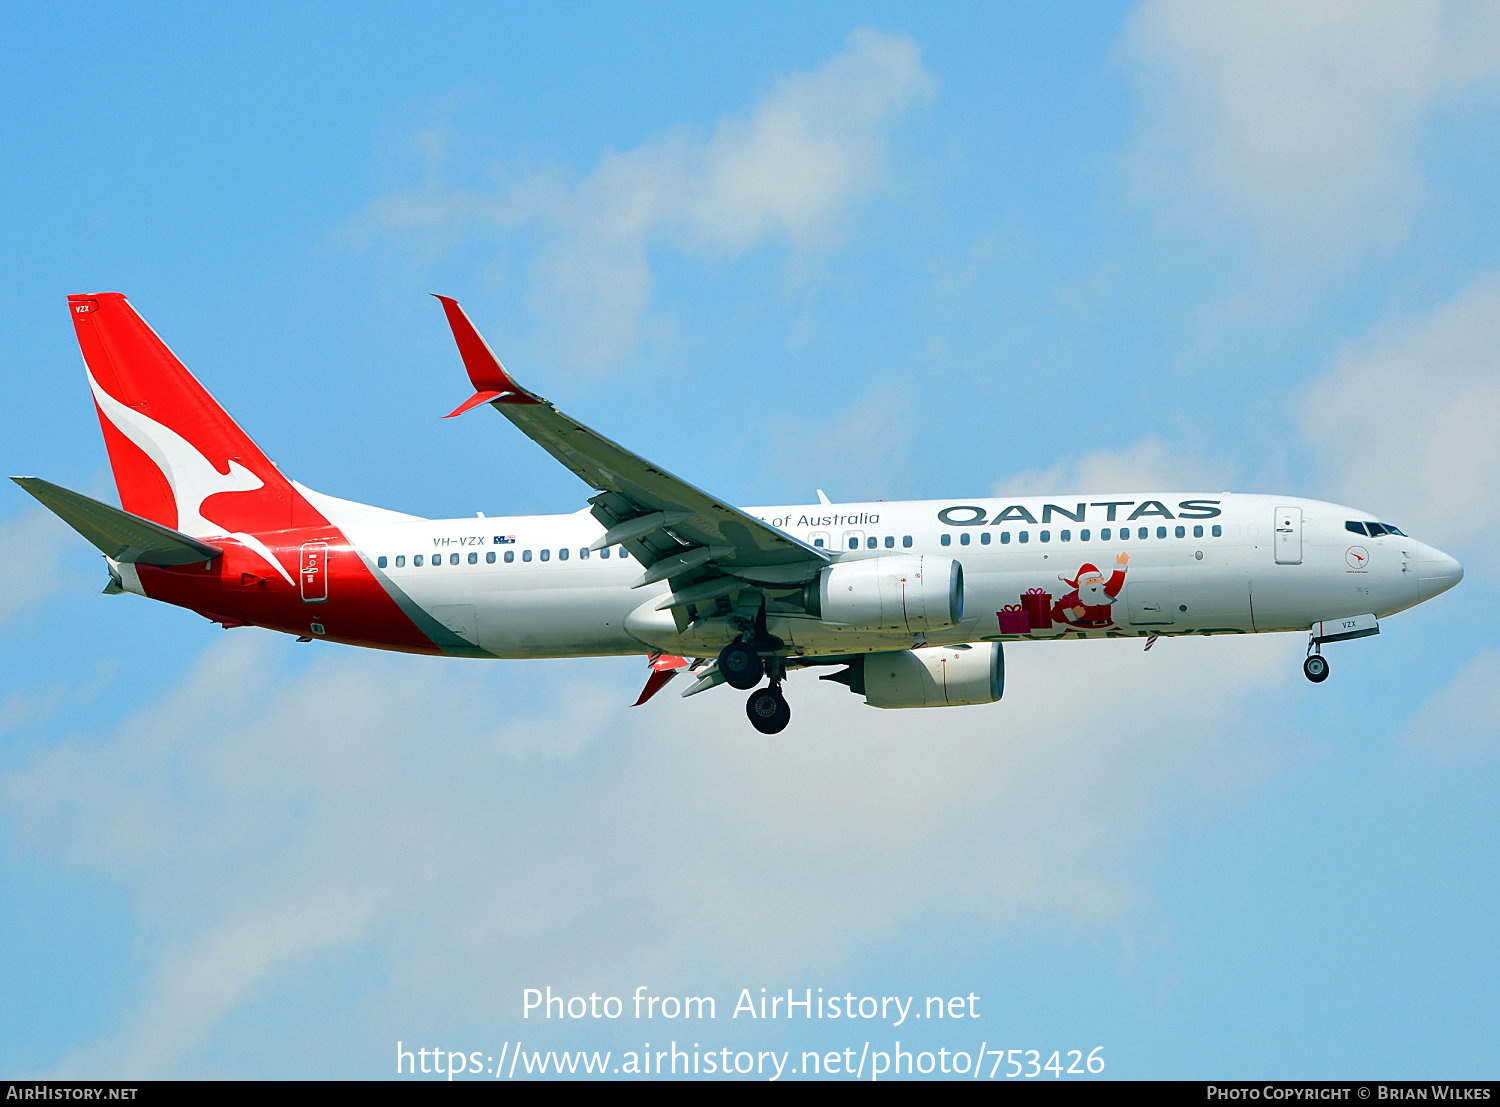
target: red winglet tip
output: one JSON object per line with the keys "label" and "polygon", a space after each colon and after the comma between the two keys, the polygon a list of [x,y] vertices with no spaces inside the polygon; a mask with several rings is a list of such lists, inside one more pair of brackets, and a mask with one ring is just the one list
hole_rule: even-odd
{"label": "red winglet tip", "polygon": [[442,417],[451,418],[461,414],[483,403],[491,401],[503,395],[501,392],[489,391],[481,391],[476,393],[453,411]]}
{"label": "red winglet tip", "polygon": [[669,671],[652,671],[649,675],[646,683],[639,697],[632,707],[643,705],[659,692],[676,674],[675,670]]}

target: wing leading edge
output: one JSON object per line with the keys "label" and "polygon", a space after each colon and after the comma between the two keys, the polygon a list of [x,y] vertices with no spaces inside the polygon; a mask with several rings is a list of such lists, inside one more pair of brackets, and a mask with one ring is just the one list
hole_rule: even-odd
{"label": "wing leading edge", "polygon": [[658,609],[676,608],[682,618],[687,610],[748,589],[795,587],[813,578],[830,560],[829,555],[695,487],[557,410],[550,402],[517,385],[454,299],[438,295],[476,393],[449,417],[487,402],[598,493],[589,499],[593,515],[606,529],[594,548],[622,544],[646,568],[634,588],[668,580],[672,593]]}

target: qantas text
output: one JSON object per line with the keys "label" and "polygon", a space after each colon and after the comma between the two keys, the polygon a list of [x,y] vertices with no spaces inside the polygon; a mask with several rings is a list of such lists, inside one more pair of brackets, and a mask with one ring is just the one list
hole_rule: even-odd
{"label": "qantas text", "polygon": [[1045,524],[1065,520],[1079,523],[1092,522],[1132,521],[1143,518],[1186,519],[1207,519],[1221,515],[1219,500],[1190,500],[1178,502],[1176,513],[1160,500],[1118,501],[1078,502],[1071,506],[1049,503],[1041,505],[1039,513],[1024,505],[1010,504],[991,517],[985,507],[977,505],[955,505],[937,511],[938,521],[949,526],[999,525],[1005,523]]}

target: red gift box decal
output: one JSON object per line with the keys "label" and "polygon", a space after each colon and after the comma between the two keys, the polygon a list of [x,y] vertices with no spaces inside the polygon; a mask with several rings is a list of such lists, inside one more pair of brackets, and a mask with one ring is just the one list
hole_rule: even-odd
{"label": "red gift box decal", "polygon": [[1039,587],[1026,590],[1021,596],[1021,603],[1033,630],[1051,628],[1053,621],[1051,613],[1052,596]]}
{"label": "red gift box decal", "polygon": [[996,613],[998,618],[1000,631],[1004,634],[1024,634],[1029,632],[1031,628],[1030,617],[1019,603],[1015,605],[1005,605],[1003,609]]}

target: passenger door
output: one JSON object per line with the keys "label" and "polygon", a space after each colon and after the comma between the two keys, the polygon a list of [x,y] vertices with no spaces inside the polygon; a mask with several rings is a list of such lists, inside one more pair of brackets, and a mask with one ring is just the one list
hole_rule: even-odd
{"label": "passenger door", "polygon": [[1302,560],[1302,533],[1303,515],[1301,507],[1281,506],[1276,509],[1273,528],[1275,538],[1274,545],[1276,564],[1300,564]]}

